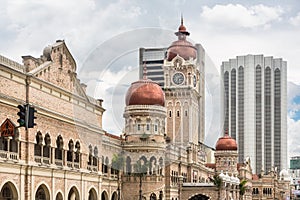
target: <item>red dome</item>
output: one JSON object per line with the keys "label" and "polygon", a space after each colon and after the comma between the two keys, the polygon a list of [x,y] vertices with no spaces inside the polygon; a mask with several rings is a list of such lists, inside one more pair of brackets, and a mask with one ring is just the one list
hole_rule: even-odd
{"label": "red dome", "polygon": [[175,57],[178,55],[187,60],[190,58],[191,58],[195,59],[197,54],[197,50],[189,41],[183,40],[176,40],[178,41],[173,42],[169,48],[168,47],[167,56],[167,60],[170,61]]}
{"label": "red dome", "polygon": [[126,106],[131,105],[157,105],[164,106],[165,100],[165,98],[164,93],[159,85],[151,80],[147,79],[143,79],[135,82],[131,84],[131,86],[128,90],[127,92],[125,102],[126,100]]}
{"label": "red dome", "polygon": [[226,133],[225,134],[223,137],[219,138],[216,145],[216,149],[217,151],[220,150],[237,150],[237,144],[235,140]]}

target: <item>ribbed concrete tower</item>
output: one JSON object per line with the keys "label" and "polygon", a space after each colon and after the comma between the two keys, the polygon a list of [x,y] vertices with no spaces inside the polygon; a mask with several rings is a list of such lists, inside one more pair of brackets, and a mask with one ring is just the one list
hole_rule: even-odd
{"label": "ribbed concrete tower", "polygon": [[237,140],[239,149],[239,163],[249,156],[251,158],[252,168],[255,173],[260,173],[262,169],[267,173],[272,167],[276,167],[280,170],[287,167],[287,63],[280,58],[266,57],[262,55],[248,55],[244,56],[238,56],[234,59],[222,63],[221,69],[221,73],[223,89],[221,97],[222,117],[224,121],[224,130],[228,130],[232,137]]}

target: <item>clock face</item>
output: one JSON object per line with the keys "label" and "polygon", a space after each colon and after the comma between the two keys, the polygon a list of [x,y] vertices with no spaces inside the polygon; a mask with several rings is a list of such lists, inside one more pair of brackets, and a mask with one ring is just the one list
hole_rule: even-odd
{"label": "clock face", "polygon": [[174,74],[173,77],[173,82],[178,85],[183,83],[184,81],[184,75],[182,73],[178,72]]}
{"label": "clock face", "polygon": [[195,88],[196,86],[196,75],[194,75],[193,78],[193,84]]}

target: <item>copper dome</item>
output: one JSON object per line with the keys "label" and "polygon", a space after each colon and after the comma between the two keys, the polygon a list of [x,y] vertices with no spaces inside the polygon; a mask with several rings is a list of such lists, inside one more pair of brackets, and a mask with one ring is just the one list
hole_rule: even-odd
{"label": "copper dome", "polygon": [[186,28],[183,24],[183,18],[181,18],[181,24],[178,29],[178,32],[175,33],[176,36],[178,36],[178,40],[172,43],[170,47],[168,48],[167,53],[167,60],[170,61],[175,57],[178,55],[187,60],[190,58],[191,58],[195,59],[197,55],[197,50],[195,46],[193,46],[193,44],[186,40],[186,36],[189,36],[190,34],[186,29]]}
{"label": "copper dome", "polygon": [[229,133],[225,133],[225,135],[223,137],[219,138],[216,145],[216,149],[217,151],[220,150],[237,150],[237,144],[235,140],[236,139],[234,139],[227,134]]}
{"label": "copper dome", "polygon": [[159,85],[151,80],[147,79],[143,79],[135,82],[131,84],[131,86],[128,90],[127,92],[125,102],[126,100],[126,106],[131,105],[157,105],[164,106],[165,100],[165,98],[164,93]]}
{"label": "copper dome", "polygon": [[178,40],[174,42],[173,42],[169,48],[168,47],[167,56],[167,60],[170,61],[175,57],[178,55],[187,60],[190,58],[191,58],[195,59],[197,54],[197,50],[189,41],[183,40]]}

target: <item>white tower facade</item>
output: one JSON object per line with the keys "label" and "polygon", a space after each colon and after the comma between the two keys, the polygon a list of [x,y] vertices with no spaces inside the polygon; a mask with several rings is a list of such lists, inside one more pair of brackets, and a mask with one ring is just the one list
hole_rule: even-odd
{"label": "white tower facade", "polygon": [[223,86],[221,90],[222,93],[221,98],[221,115],[223,122],[224,131],[228,130],[232,137],[237,140],[239,155],[239,162],[242,162],[246,157],[250,157],[252,162],[252,168],[255,173],[260,173],[262,169],[267,173],[272,167],[276,167],[280,170],[287,167],[287,63],[280,58],[266,57],[262,55],[247,55],[245,56],[238,56],[234,59],[222,63],[221,68],[221,83]]}
{"label": "white tower facade", "polygon": [[173,143],[178,144],[186,144],[190,143],[197,144],[204,141],[205,122],[204,115],[205,98],[204,96],[205,92],[204,85],[205,78],[204,77],[204,62],[205,52],[202,46],[199,44],[194,45],[186,39],[190,34],[186,29],[182,20],[178,30],[175,34],[178,38],[178,40],[174,41],[167,50],[167,54],[163,64],[164,76],[164,89],[166,98],[165,105],[167,109],[167,134]]}

